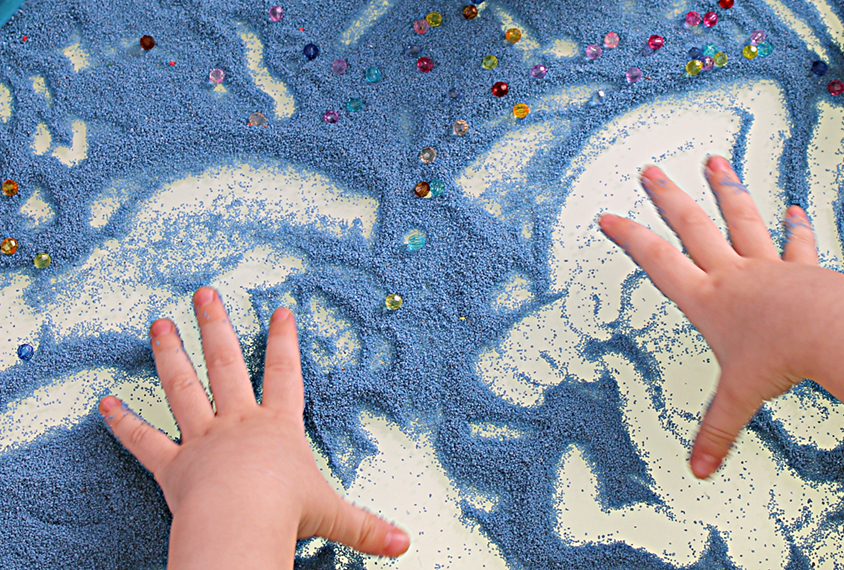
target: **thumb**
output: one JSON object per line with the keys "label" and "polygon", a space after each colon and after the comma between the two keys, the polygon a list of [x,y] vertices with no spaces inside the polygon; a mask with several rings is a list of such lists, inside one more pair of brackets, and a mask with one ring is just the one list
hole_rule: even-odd
{"label": "thumb", "polygon": [[335,494],[336,500],[329,516],[324,516],[315,534],[329,540],[342,543],[361,552],[368,554],[392,557],[396,557],[406,552],[410,544],[410,538],[404,531],[374,515],[347,502]]}
{"label": "thumb", "polygon": [[705,479],[718,469],[741,430],[751,419],[762,403],[762,398],[754,396],[750,391],[735,390],[738,386],[751,384],[738,374],[723,371],[714,397],[703,419],[694,444],[690,460],[690,467],[696,478]]}

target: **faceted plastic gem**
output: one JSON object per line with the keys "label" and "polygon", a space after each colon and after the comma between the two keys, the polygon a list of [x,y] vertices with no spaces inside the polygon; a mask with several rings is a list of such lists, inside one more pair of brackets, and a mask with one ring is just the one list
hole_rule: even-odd
{"label": "faceted plastic gem", "polygon": [[269,9],[269,17],[271,21],[276,22],[281,21],[284,16],[284,9],[280,6],[274,6]]}
{"label": "faceted plastic gem", "polygon": [[366,81],[370,83],[375,83],[381,80],[382,76],[381,72],[376,66],[371,66],[367,68],[365,73]]}
{"label": "faceted plastic gem", "polygon": [[43,269],[47,268],[51,263],[52,260],[50,254],[43,252],[36,254],[33,261],[36,268]]}
{"label": "faceted plastic gem", "polygon": [[462,137],[467,134],[469,130],[469,126],[467,121],[461,119],[456,121],[453,125],[453,130],[454,134]]}
{"label": "faceted plastic gem", "polygon": [[702,66],[702,71],[710,71],[714,66],[714,58],[710,56],[704,56],[701,60]]}
{"label": "faceted plastic gem", "polygon": [[743,48],[742,53],[747,59],[755,59],[758,55],[758,48],[752,45],[748,45]]}
{"label": "faceted plastic gem", "polygon": [[522,34],[520,30],[516,28],[510,28],[505,33],[505,37],[507,41],[514,44],[521,40]]}
{"label": "faceted plastic gem", "polygon": [[686,14],[685,19],[685,23],[687,27],[694,27],[700,24],[702,20],[701,15],[695,11],[691,11]]}
{"label": "faceted plastic gem", "polygon": [[19,245],[17,240],[13,238],[5,238],[0,244],[0,250],[3,254],[8,255],[14,254],[17,250]]}
{"label": "faceted plastic gem", "polygon": [[487,70],[491,70],[496,68],[498,64],[498,58],[493,55],[488,55],[483,58],[482,62],[482,66]]}
{"label": "faceted plastic gem", "polygon": [[648,45],[651,49],[656,50],[661,49],[664,45],[664,38],[658,35],[651,35],[648,41]]}
{"label": "faceted plastic gem", "polygon": [[729,59],[726,53],[722,52],[717,52],[713,58],[715,66],[719,67],[723,67],[727,65]]}
{"label": "faceted plastic gem", "polygon": [[330,124],[336,124],[339,120],[339,115],[336,111],[332,110],[327,110],[323,115],[323,121]]}
{"label": "faceted plastic gem", "polygon": [[478,16],[478,10],[476,6],[471,4],[464,7],[462,11],[463,17],[467,20],[472,20]]}
{"label": "faceted plastic gem", "polygon": [[425,233],[418,229],[413,229],[404,234],[404,242],[408,251],[413,252],[418,251],[424,247],[426,243],[426,237]]}
{"label": "faceted plastic gem", "polygon": [[699,74],[702,70],[703,66],[702,62],[699,60],[692,60],[687,63],[685,67],[686,71],[689,75],[695,76]]}
{"label": "faceted plastic gem", "polygon": [[586,57],[591,60],[595,60],[601,57],[603,50],[598,44],[591,44],[586,46]]}
{"label": "faceted plastic gem", "polygon": [[750,41],[751,45],[757,45],[762,42],[763,42],[767,39],[767,35],[766,31],[762,30],[754,30],[750,35]]}
{"label": "faceted plastic gem", "polygon": [[448,91],[447,95],[449,99],[453,100],[457,100],[461,97],[461,93],[458,89],[454,88],[452,88]]}
{"label": "faceted plastic gem", "polygon": [[424,147],[420,153],[420,159],[422,162],[427,164],[432,162],[437,158],[437,153],[435,149],[431,147]]}
{"label": "faceted plastic gem", "polygon": [[831,95],[836,96],[841,95],[844,91],[844,83],[840,80],[832,80],[828,85],[828,90]]}
{"label": "faceted plastic gem", "polygon": [[688,51],[688,55],[691,60],[698,60],[702,58],[703,57],[703,53],[701,49],[697,47],[693,47]]}
{"label": "faceted plastic gem", "polygon": [[410,57],[417,57],[421,53],[422,49],[419,45],[408,45],[404,51],[404,55]]}
{"label": "faceted plastic gem", "polygon": [[431,195],[435,197],[439,197],[443,195],[445,190],[445,184],[442,180],[438,179],[432,179],[430,185]]}
{"label": "faceted plastic gem", "polygon": [[769,42],[765,41],[760,43],[756,46],[758,50],[758,55],[762,57],[766,57],[770,55],[773,51],[773,47]]}
{"label": "faceted plastic gem", "polygon": [[345,74],[348,68],[347,62],[343,59],[336,59],[332,64],[332,72],[337,75],[341,75]]}
{"label": "faceted plastic gem", "polygon": [[605,47],[610,49],[614,48],[618,46],[620,41],[620,38],[618,34],[614,32],[610,32],[606,34],[606,35],[603,41]]}
{"label": "faceted plastic gem", "polygon": [[303,53],[305,57],[309,60],[313,60],[319,56],[320,51],[318,46],[312,43],[308,43],[310,44],[305,45],[303,49]]}
{"label": "faceted plastic gem", "polygon": [[732,8],[734,4],[734,0],[719,0],[719,3],[720,7],[724,9],[728,9]]}
{"label": "faceted plastic gem", "polygon": [[517,103],[513,108],[513,112],[514,116],[518,119],[523,119],[528,116],[529,112],[529,105],[522,103]]}
{"label": "faceted plastic gem", "polygon": [[403,302],[402,297],[394,293],[387,296],[385,300],[385,304],[388,309],[393,310],[397,310],[402,307]]}
{"label": "faceted plastic gem", "polygon": [[437,27],[441,25],[442,21],[442,15],[436,11],[432,11],[426,16],[426,20],[431,27]]}
{"label": "faceted plastic gem", "polygon": [[414,188],[414,192],[418,197],[423,198],[427,197],[430,192],[430,187],[429,183],[423,181],[416,184]]}
{"label": "faceted plastic gem", "polygon": [[426,73],[431,71],[434,67],[434,63],[432,59],[428,57],[420,57],[417,62],[417,67],[421,72]]}
{"label": "faceted plastic gem", "polygon": [[34,347],[28,344],[24,344],[19,346],[17,350],[17,354],[20,359],[24,361],[29,361],[33,358],[34,354]]}
{"label": "faceted plastic gem", "polygon": [[349,112],[357,112],[361,110],[363,106],[363,102],[360,98],[352,97],[347,102],[346,107]]}
{"label": "faceted plastic gem", "polygon": [[143,35],[140,39],[140,44],[141,48],[147,51],[151,50],[156,46],[155,41],[152,36],[147,35]]}
{"label": "faceted plastic gem", "polygon": [[266,126],[268,122],[266,118],[261,112],[256,112],[251,114],[249,118],[248,125],[253,126]]}
{"label": "faceted plastic gem", "polygon": [[503,82],[496,82],[492,88],[492,93],[497,97],[503,97],[507,95],[509,91],[509,87],[507,83]]}
{"label": "faceted plastic gem", "polygon": [[430,25],[426,19],[420,19],[415,21],[413,27],[415,32],[421,35],[425,35],[430,28]]}
{"label": "faceted plastic gem", "polygon": [[532,67],[530,73],[531,77],[535,79],[543,79],[547,74],[547,68],[543,65],[539,64]]}
{"label": "faceted plastic gem", "polygon": [[[826,74],[828,70],[828,65],[821,61],[816,61],[812,63],[811,70],[814,75],[820,77]],[[5,184],[7,183],[4,183],[4,193],[6,189]]]}
{"label": "faceted plastic gem", "polygon": [[593,107],[597,106],[603,103],[606,97],[604,90],[599,90],[594,92],[590,98],[590,105]]}
{"label": "faceted plastic gem", "polygon": [[225,73],[222,69],[216,68],[209,71],[209,82],[220,85],[219,84],[223,83],[225,77]]}
{"label": "faceted plastic gem", "polygon": [[626,78],[628,82],[632,84],[636,83],[641,80],[642,76],[642,71],[636,67],[632,67],[627,70],[626,74]]}
{"label": "faceted plastic gem", "polygon": [[713,12],[707,12],[703,18],[703,22],[705,27],[712,27],[716,25],[718,21],[718,17],[717,13]]}
{"label": "faceted plastic gem", "polygon": [[719,51],[716,45],[711,43],[708,43],[703,46],[703,55],[708,56],[713,56]]}
{"label": "faceted plastic gem", "polygon": [[2,186],[3,192],[6,196],[10,197],[14,196],[18,193],[19,189],[17,182],[11,179],[8,179],[3,182]]}

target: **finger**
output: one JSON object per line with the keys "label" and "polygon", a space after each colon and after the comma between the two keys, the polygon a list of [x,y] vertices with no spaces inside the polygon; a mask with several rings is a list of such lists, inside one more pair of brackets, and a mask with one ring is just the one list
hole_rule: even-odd
{"label": "finger", "polygon": [[239,343],[218,294],[212,288],[204,287],[197,290],[194,296],[194,303],[201,334],[203,351],[208,372],[209,381],[218,413],[224,413],[257,405]]}
{"label": "finger", "polygon": [[268,335],[265,364],[262,405],[286,410],[301,417],[304,404],[303,382],[301,372],[300,352],[295,318],[287,308],[280,308],[272,315]]}
{"label": "finger", "polygon": [[656,166],[649,166],[642,172],[641,183],[660,213],[674,232],[678,235],[686,250],[697,265],[706,271],[715,267],[736,254],[715,224],[697,203],[687,194],[680,189]]}
{"label": "finger", "polygon": [[116,437],[138,460],[142,465],[154,475],[178,453],[178,445],[166,435],[146,423],[117,398],[113,396],[106,396],[99,402],[99,410],[102,415]]}
{"label": "finger", "polygon": [[731,243],[736,252],[741,256],[774,260],[779,258],[768,231],[749,192],[725,158],[718,156],[713,156],[706,163],[705,174],[718,203],[727,226]]}
{"label": "finger", "polygon": [[762,403],[762,399],[735,389],[736,386],[747,385],[746,379],[735,373],[722,371],[716,393],[703,419],[694,444],[690,461],[692,472],[697,478],[706,479],[720,466],[741,430],[751,419]]}
{"label": "finger", "polygon": [[342,543],[363,553],[382,556],[396,557],[406,552],[410,544],[410,538],[404,531],[372,514],[352,505],[334,494],[335,499],[330,512],[322,520],[316,534],[329,540]]}
{"label": "finger", "polygon": [[685,312],[690,304],[689,300],[706,278],[705,273],[677,248],[647,228],[631,220],[610,214],[604,214],[599,221],[601,228],[607,236],[625,250],[648,275],[656,287],[677,304]]}
{"label": "finger", "polygon": [[811,224],[804,210],[798,206],[791,206],[786,213],[785,226],[787,239],[783,254],[783,261],[814,265],[819,265],[816,242]]}
{"label": "finger", "polygon": [[185,351],[175,326],[171,321],[164,319],[154,321],[150,328],[151,343],[157,370],[170,407],[181,433],[182,440],[206,433],[209,424],[214,418],[214,412],[202,383],[198,379],[192,365]]}

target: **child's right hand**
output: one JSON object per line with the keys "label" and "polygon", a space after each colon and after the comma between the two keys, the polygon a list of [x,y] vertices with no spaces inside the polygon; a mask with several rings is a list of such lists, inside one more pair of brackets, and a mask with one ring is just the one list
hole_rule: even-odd
{"label": "child's right hand", "polygon": [[631,220],[607,214],[599,220],[603,232],[624,249],[648,274],[656,286],[680,308],[709,343],[722,369],[718,387],[697,435],[690,461],[694,475],[705,479],[718,468],[744,425],[751,419],[762,403],[787,391],[803,378],[812,377],[840,399],[844,394],[839,374],[841,367],[841,344],[844,340],[844,303],[844,275],[819,267],[812,229],[804,211],[795,205],[788,209],[786,223],[789,239],[781,259],[749,193],[724,158],[712,157],[706,165],[706,174],[728,227],[730,243],[693,199],[672,183],[658,167],[650,166],[642,172],[641,181],[649,196],[686,249],[691,259],[656,234]]}

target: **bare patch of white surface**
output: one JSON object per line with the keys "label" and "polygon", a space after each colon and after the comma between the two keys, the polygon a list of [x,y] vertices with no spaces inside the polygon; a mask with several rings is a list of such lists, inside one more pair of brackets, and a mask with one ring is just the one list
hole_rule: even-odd
{"label": "bare patch of white surface", "polygon": [[269,95],[273,100],[275,105],[273,112],[276,119],[289,118],[295,111],[295,103],[293,97],[288,91],[285,84],[271,76],[263,60],[263,44],[255,34],[250,32],[242,32],[240,35],[244,43],[246,53],[247,67],[253,80],[257,87]]}

